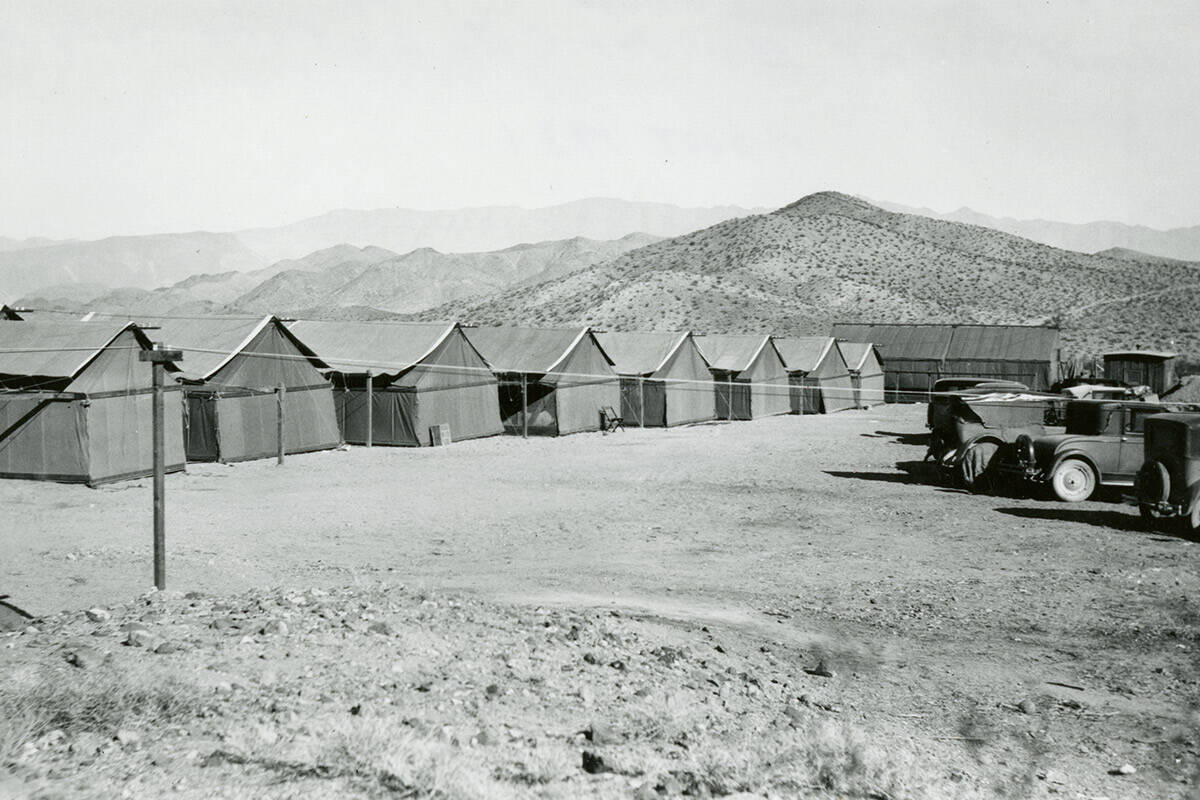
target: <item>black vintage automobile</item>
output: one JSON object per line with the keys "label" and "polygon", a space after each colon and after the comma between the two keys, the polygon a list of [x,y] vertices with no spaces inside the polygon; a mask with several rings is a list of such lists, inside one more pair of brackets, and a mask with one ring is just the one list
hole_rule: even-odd
{"label": "black vintage automobile", "polygon": [[1174,519],[1180,522],[1185,533],[1191,536],[1200,535],[1200,413],[1163,413],[1147,419],[1144,430],[1144,462],[1137,476],[1135,492],[1142,517],[1153,521]]}
{"label": "black vintage automobile", "polygon": [[1037,436],[1022,434],[1001,458],[998,469],[1003,478],[1028,486],[1047,487],[1056,499],[1066,502],[1078,502],[1090,498],[1099,486],[1132,486],[1143,461],[1143,424],[1151,415],[1163,413],[1166,409],[1161,405],[1133,402],[1078,400],[1065,404],[1065,433]]}

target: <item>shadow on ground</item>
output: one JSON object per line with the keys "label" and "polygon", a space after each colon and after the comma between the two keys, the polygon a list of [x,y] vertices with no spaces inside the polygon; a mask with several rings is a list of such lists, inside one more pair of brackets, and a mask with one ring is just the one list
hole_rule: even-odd
{"label": "shadow on ground", "polygon": [[929,433],[906,433],[887,431],[876,431],[873,433],[864,433],[859,435],[866,438],[889,438],[893,439],[893,443],[916,446],[928,446],[929,440]]}
{"label": "shadow on ground", "polygon": [[1020,518],[1053,521],[1074,522],[1118,530],[1148,534],[1191,541],[1195,540],[1173,526],[1167,520],[1153,527],[1145,521],[1135,512],[1126,511],[1065,508],[1000,507],[994,510],[1000,513]]}

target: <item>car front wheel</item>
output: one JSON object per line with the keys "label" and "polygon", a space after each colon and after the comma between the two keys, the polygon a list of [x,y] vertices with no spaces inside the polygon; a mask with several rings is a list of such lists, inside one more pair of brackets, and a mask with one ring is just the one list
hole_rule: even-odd
{"label": "car front wheel", "polygon": [[1053,493],[1057,499],[1066,502],[1080,502],[1089,498],[1095,490],[1097,482],[1095,470],[1086,462],[1076,458],[1063,459],[1055,469],[1050,482]]}

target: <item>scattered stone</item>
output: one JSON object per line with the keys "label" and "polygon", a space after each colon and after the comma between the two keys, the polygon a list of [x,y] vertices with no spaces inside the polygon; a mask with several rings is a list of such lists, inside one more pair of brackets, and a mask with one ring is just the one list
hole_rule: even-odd
{"label": "scattered stone", "polygon": [[619,660],[615,660],[610,662],[609,666],[615,670],[623,672],[627,670],[627,666],[623,661]]}
{"label": "scattered stone", "polygon": [[94,622],[104,622],[109,620],[111,616],[110,612],[104,608],[96,607],[87,610],[85,613],[88,620]]}
{"label": "scattered stone", "polygon": [[602,659],[593,652],[590,651],[584,654],[583,659],[586,663],[594,665],[601,663]]}
{"label": "scattered stone", "polygon": [[272,619],[261,628],[260,633],[267,635],[286,635],[288,632],[288,625],[282,620],[276,619]]}
{"label": "scattered stone", "polygon": [[367,631],[370,633],[386,636],[390,636],[394,633],[391,627],[387,622],[380,620],[376,620],[368,626]]}
{"label": "scattered stone", "polygon": [[596,774],[611,771],[610,767],[605,762],[601,756],[591,751],[586,750],[582,752],[581,761],[582,769],[589,774]]}
{"label": "scattered stone", "polygon": [[479,745],[486,746],[497,744],[497,737],[487,729],[481,729],[474,738]]}
{"label": "scattered stone", "polygon": [[126,729],[121,729],[116,733],[115,738],[120,745],[124,747],[136,747],[142,742],[142,737],[138,732]]}
{"label": "scattered stone", "polygon": [[652,781],[648,781],[641,784],[634,792],[632,796],[633,800],[657,800],[659,797],[658,791]]}
{"label": "scattered stone", "polygon": [[1132,775],[1137,772],[1136,768],[1130,764],[1125,764],[1115,769],[1110,771],[1110,774],[1123,776]]}
{"label": "scattered stone", "polygon": [[357,716],[361,715],[362,709],[362,704],[356,704],[350,707],[349,712],[352,716]]}
{"label": "scattered stone", "polygon": [[216,630],[221,631],[240,628],[239,623],[230,616],[224,616],[215,618],[209,623],[209,627]]}
{"label": "scattered stone", "polygon": [[179,645],[170,641],[164,640],[154,647],[154,652],[157,654],[163,655],[175,653],[182,651],[183,648]]}
{"label": "scattered stone", "polygon": [[593,721],[589,727],[584,731],[584,735],[587,740],[594,744],[602,745],[611,744],[619,744],[624,741],[622,735],[610,725],[601,721]]}
{"label": "scattered stone", "polygon": [[806,721],[806,715],[802,709],[795,705],[789,704],[784,708],[784,714],[787,718],[789,723],[792,727],[801,727]]}
{"label": "scattered stone", "polygon": [[502,691],[498,685],[494,683],[487,685],[484,693],[490,698],[496,697],[502,694]]}
{"label": "scattered stone", "polygon": [[95,668],[103,664],[106,657],[99,651],[92,647],[84,645],[64,649],[63,654],[65,661],[75,667],[86,670]]}
{"label": "scattered stone", "polygon": [[130,646],[137,647],[152,647],[155,643],[157,639],[153,633],[143,627],[128,631],[125,643]]}
{"label": "scattered stone", "polygon": [[819,677],[830,678],[834,677],[836,673],[828,667],[825,660],[821,658],[815,668],[804,670],[807,674]]}
{"label": "scattered stone", "polygon": [[1019,703],[1017,707],[1020,712],[1029,715],[1035,714],[1037,711],[1037,707],[1033,700],[1026,698]]}

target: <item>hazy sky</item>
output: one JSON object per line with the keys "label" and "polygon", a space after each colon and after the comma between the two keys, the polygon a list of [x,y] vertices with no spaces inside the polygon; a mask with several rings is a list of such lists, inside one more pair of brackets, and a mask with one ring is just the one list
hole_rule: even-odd
{"label": "hazy sky", "polygon": [[1077,221],[1112,219],[1164,227],[1200,224],[1200,2],[855,2],[851,0],[759,2],[500,2],[337,2],[6,0],[0,7],[0,236],[80,237],[281,224],[336,208],[445,208],[499,204],[533,207],[597,196],[698,205],[780,206],[813,191],[829,189],[946,211],[965,205],[989,214]]}

